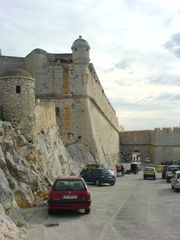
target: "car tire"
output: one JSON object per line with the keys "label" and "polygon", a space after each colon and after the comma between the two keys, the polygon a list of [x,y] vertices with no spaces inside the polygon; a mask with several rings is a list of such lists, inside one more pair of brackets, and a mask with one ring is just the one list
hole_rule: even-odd
{"label": "car tire", "polygon": [[146,177],[144,175],[144,180],[146,180]]}
{"label": "car tire", "polygon": [[95,183],[96,186],[100,186],[101,184],[101,183],[100,179],[96,179],[95,182]]}
{"label": "car tire", "polygon": [[156,177],[154,177],[154,180],[156,180]]}
{"label": "car tire", "polygon": [[88,209],[85,209],[85,214],[89,214],[90,212],[90,208],[86,208]]}
{"label": "car tire", "polygon": [[54,214],[54,210],[52,209],[48,209],[48,215],[53,215]]}
{"label": "car tire", "polygon": [[111,186],[115,185],[115,182],[111,182],[113,183],[110,183],[110,187]]}

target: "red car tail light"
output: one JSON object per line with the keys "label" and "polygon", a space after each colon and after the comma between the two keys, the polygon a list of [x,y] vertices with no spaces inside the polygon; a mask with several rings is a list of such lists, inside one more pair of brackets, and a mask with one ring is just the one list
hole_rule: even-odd
{"label": "red car tail light", "polygon": [[90,192],[88,191],[81,197],[86,200],[90,200],[91,198]]}

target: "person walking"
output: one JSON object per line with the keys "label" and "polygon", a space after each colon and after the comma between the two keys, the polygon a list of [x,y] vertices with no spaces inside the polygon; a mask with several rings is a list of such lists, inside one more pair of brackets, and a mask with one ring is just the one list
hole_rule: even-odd
{"label": "person walking", "polygon": [[122,164],[121,169],[122,176],[124,176],[124,168]]}

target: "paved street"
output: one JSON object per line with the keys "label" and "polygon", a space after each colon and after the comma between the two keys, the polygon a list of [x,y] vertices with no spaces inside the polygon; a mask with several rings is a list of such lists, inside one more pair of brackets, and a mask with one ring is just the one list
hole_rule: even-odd
{"label": "paved street", "polygon": [[141,172],[137,175],[129,175],[117,178],[116,186],[105,186],[99,187],[88,185],[92,193],[92,204],[91,213],[88,215],[80,214],[72,212],[61,212],[52,216],[48,216],[46,206],[23,211],[23,215],[29,226],[24,237],[21,239],[36,240],[84,240],[154,240],[180,240],[180,192],[174,193],[169,184],[159,176],[156,181],[154,180],[143,180]]}

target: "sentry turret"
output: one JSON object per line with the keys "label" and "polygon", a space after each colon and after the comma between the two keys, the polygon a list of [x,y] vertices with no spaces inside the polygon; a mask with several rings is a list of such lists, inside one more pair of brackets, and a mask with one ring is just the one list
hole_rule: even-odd
{"label": "sentry turret", "polygon": [[90,60],[89,52],[90,48],[90,47],[87,41],[82,38],[82,36],[78,36],[80,37],[74,41],[71,48],[72,50],[73,63],[76,64],[89,64]]}

